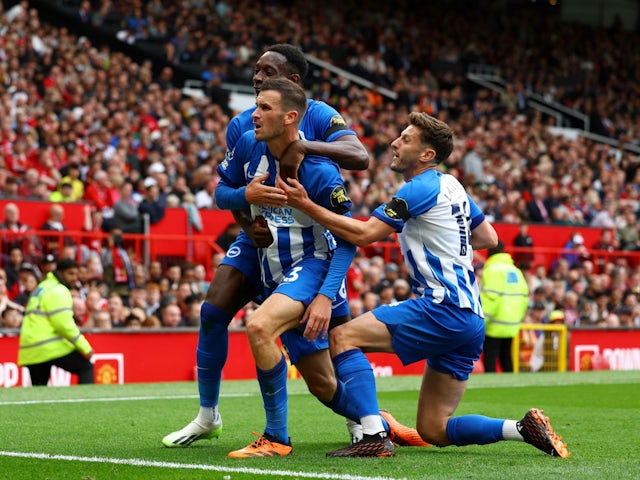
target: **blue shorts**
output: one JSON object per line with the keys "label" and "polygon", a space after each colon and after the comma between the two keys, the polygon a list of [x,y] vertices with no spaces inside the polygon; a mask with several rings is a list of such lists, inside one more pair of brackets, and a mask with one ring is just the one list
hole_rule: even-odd
{"label": "blue shorts", "polygon": [[448,304],[439,304],[425,297],[409,300],[393,305],[386,305],[375,308],[372,312],[375,317],[386,325],[392,337],[392,344],[398,356],[404,365],[426,359],[430,367],[439,372],[451,375],[458,380],[467,380],[474,367],[474,362],[479,359],[483,346],[485,327],[484,319],[469,310]]}
{"label": "blue shorts", "polygon": [[[308,258],[299,262],[288,271],[283,272],[285,280],[270,293],[279,293],[301,302],[307,307],[316,296],[323,282],[329,267],[329,261],[315,258]],[[311,342],[302,336],[305,327],[303,323],[296,328],[283,333],[280,338],[292,364],[296,364],[301,358],[314,352],[328,348],[328,338],[321,339]]]}
{"label": "blue shorts", "polygon": [[[220,264],[230,266],[241,272],[255,287],[258,292],[263,292],[263,287],[261,279],[261,273],[257,249],[252,241],[242,229],[239,234],[226,253]],[[345,282],[342,285],[332,305],[332,317],[348,316],[350,312],[347,298]],[[261,294],[254,300],[260,304],[267,295]]]}
{"label": "blue shorts", "polygon": [[[311,342],[302,336],[306,325],[303,324],[292,330],[287,331],[280,336],[281,341],[287,353],[292,364],[296,365],[298,361],[305,356],[320,350],[324,350],[329,348],[328,341],[328,335],[321,339]],[[348,317],[350,314],[348,302],[346,298],[346,288],[343,281],[343,286],[338,293],[332,305],[332,318],[343,317]]]}
{"label": "blue shorts", "polygon": [[252,241],[242,229],[231,246],[230,246],[220,264],[230,266],[241,272],[244,276],[248,278],[258,291],[262,291],[261,274],[259,260],[256,247]]}
{"label": "blue shorts", "polygon": [[[329,261],[317,259],[303,260],[304,265],[298,264],[297,267],[304,266],[304,274],[296,272],[297,280],[281,283],[274,291],[286,295],[295,300],[301,301],[307,307],[315,297],[321,286],[329,266]],[[261,271],[256,247],[246,233],[242,230],[227,252],[220,264],[232,266],[248,278],[255,286],[258,291],[262,292],[264,288],[261,281]],[[302,336],[306,325],[301,325],[297,328],[283,333],[280,338],[292,364],[296,364],[302,357],[320,350],[328,349],[328,338],[320,339],[314,342],[310,342]],[[350,312],[346,294],[346,288],[344,282],[332,304],[332,317],[348,316]],[[260,304],[262,300],[260,296],[254,300]],[[268,294],[274,292],[266,292],[264,299]]]}

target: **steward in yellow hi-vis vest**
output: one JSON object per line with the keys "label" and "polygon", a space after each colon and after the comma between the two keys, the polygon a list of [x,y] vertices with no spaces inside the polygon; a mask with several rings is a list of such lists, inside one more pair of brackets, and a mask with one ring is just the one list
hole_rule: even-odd
{"label": "steward in yellow hi-vis vest", "polygon": [[504,245],[499,241],[497,246],[488,252],[488,258],[484,265],[480,283],[482,308],[485,315],[485,323],[486,327],[483,354],[483,361],[486,372],[495,372],[498,359],[503,372],[513,372],[513,367],[511,352],[511,346],[513,339],[519,332],[521,323],[526,314],[529,300],[529,290],[527,282],[521,270],[515,266],[512,258],[508,253],[504,253]]}
{"label": "steward in yellow hi-vis vest", "polygon": [[93,365],[90,360],[93,353],[92,347],[76,326],[73,315],[73,301],[68,287],[78,281],[78,264],[72,259],[63,259],[58,262],[55,271],[49,273],[32,294],[26,306],[25,313],[20,333],[18,364],[29,368],[32,385],[46,385],[49,378],[51,366],[54,365],[78,376],[78,383],[94,383]]}

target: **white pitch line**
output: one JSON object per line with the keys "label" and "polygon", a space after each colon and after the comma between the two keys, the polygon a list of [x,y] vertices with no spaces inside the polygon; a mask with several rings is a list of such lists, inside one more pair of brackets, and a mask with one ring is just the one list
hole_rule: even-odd
{"label": "white pitch line", "polygon": [[[175,395],[173,396],[144,396],[122,397],[108,397],[86,398],[68,399],[34,400],[14,401],[4,402],[0,401],[0,406],[9,405],[52,404],[75,403],[105,402],[130,401],[158,400],[177,399],[196,399],[200,397],[197,395]],[[238,394],[229,394],[221,395],[221,397],[245,397],[258,395],[255,393],[240,393]]]}
{"label": "white pitch line", "polygon": [[282,475],[300,478],[322,479],[335,480],[395,480],[390,477],[375,477],[350,475],[280,470],[262,470],[254,468],[238,467],[238,468],[213,465],[191,464],[186,464],[174,462],[164,462],[134,459],[125,459],[98,457],[87,457],[38,453],[0,451],[0,456],[48,460],[75,461],[79,462],[100,463],[106,463],[139,467],[151,467],[173,469],[180,469],[213,471],[231,473],[242,473],[256,475]]}

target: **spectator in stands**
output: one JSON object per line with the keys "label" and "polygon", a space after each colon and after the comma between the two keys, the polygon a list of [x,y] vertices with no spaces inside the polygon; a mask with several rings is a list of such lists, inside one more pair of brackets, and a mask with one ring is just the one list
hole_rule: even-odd
{"label": "spectator in stands", "polygon": [[40,244],[31,227],[27,224],[20,221],[20,211],[18,207],[15,203],[6,203],[4,210],[4,220],[0,224],[2,251],[3,257],[8,254],[12,247],[16,246],[20,248],[23,253],[24,260],[34,263],[38,263],[42,257],[40,250]]}
{"label": "spectator in stands", "polygon": [[217,184],[216,178],[211,178],[205,183],[204,187],[195,194],[195,204],[197,208],[202,209],[211,209],[216,208],[214,197],[215,192]]}
{"label": "spectator in stands", "polygon": [[119,198],[114,205],[114,219],[115,225],[119,227],[123,233],[142,233],[142,227],[140,215],[138,209],[139,205],[134,199],[132,195],[134,188],[132,183],[128,181],[123,181],[119,187]]}
{"label": "spectator in stands", "polygon": [[71,184],[72,188],[72,193],[71,198],[75,201],[81,200],[84,196],[84,192],[85,188],[84,183],[81,178],[81,173],[80,166],[77,162],[72,162],[67,165],[67,174],[62,178],[60,182],[61,186],[65,184]]}
{"label": "spectator in stands", "polygon": [[412,297],[412,292],[411,287],[408,281],[404,278],[399,278],[394,281],[393,286],[393,296],[396,301],[399,302],[406,300]]}
{"label": "spectator in stands", "polygon": [[43,259],[40,269],[42,273],[43,276],[46,276],[46,274],[55,270],[57,261],[55,256],[51,254],[47,254]]}
{"label": "spectator in stands", "polygon": [[73,188],[72,184],[68,181],[61,181],[57,190],[54,190],[49,196],[49,201],[54,202],[72,202],[76,201],[73,194]]}
{"label": "spectator in stands", "polygon": [[138,316],[133,313],[130,313],[125,320],[124,324],[124,328],[129,329],[141,329],[143,320],[141,320]]}
{"label": "spectator in stands", "polygon": [[126,303],[128,299],[130,291],[134,287],[133,268],[131,260],[128,253],[123,247],[123,243],[122,230],[118,227],[113,227],[109,233],[106,246],[101,250],[100,257],[100,261],[102,265],[104,281],[109,289],[109,293],[116,293],[121,296]]}
{"label": "spectator in stands", "polygon": [[147,300],[147,306],[145,312],[147,316],[156,314],[156,312],[159,312],[161,299],[162,296],[159,284],[155,282],[150,282],[146,284]]}
{"label": "spectator in stands", "polygon": [[[74,246],[75,243],[71,237],[63,235],[53,235],[49,236],[43,236],[42,239],[43,254],[52,254],[56,257],[60,257],[62,246]],[[49,215],[45,223],[40,228],[39,230],[63,233],[66,229],[63,223],[64,217],[64,207],[59,204],[53,204],[49,209]]]}
{"label": "spectator in stands", "polygon": [[110,292],[107,299],[107,305],[106,310],[109,314],[112,323],[114,327],[122,327],[126,318],[130,313],[130,309],[126,306],[123,298],[116,292]]}
{"label": "spectator in stands", "polygon": [[73,297],[73,315],[75,323],[78,327],[82,328],[86,328],[89,322],[90,318],[87,307],[86,301],[80,297]]}
{"label": "spectator in stands", "polygon": [[19,330],[22,323],[23,317],[23,311],[13,307],[7,306],[0,314],[0,328],[8,329],[12,329]]}
{"label": "spectator in stands", "polygon": [[162,323],[159,318],[155,315],[148,315],[142,323],[142,328],[160,328],[162,327]]}
{"label": "spectator in stands", "polygon": [[378,294],[377,294],[372,291],[367,291],[362,295],[363,307],[364,312],[370,311],[380,305],[379,298]]}
{"label": "spectator in stands", "polygon": [[18,190],[19,183],[18,179],[11,175],[7,177],[4,186],[0,194],[0,198],[9,199],[14,199],[19,197]]}
{"label": "spectator in stands", "polygon": [[514,251],[513,258],[516,266],[523,271],[528,271],[531,267],[534,258],[534,254],[532,249],[534,245],[532,237],[528,234],[528,223],[521,221],[518,235],[513,239],[513,246],[523,250]]}
{"label": "spectator in stands", "polygon": [[162,264],[160,261],[154,260],[149,263],[148,270],[148,279],[147,277],[148,282],[157,283],[164,277]]}
{"label": "spectator in stands", "polygon": [[568,262],[568,266],[571,267],[576,265],[583,260],[589,258],[589,254],[588,250],[584,244],[584,237],[576,231],[566,243],[564,247],[565,252],[560,260],[564,259]]}
{"label": "spectator in stands", "polygon": [[531,222],[540,223],[551,223],[551,207],[548,203],[548,197],[546,185],[542,184],[535,187],[531,193],[531,199],[527,206],[528,211]]}
{"label": "spectator in stands", "polygon": [[19,292],[19,271],[21,266],[24,262],[24,258],[22,249],[19,245],[15,245],[10,248],[5,262],[3,260],[3,267],[6,278],[5,283],[9,297],[15,299]]}
{"label": "spectator in stands", "polygon": [[171,303],[165,306],[160,310],[162,326],[170,328],[186,326],[186,323],[182,316],[179,306],[175,304]]}
{"label": "spectator in stands", "polygon": [[103,221],[102,212],[90,205],[85,205],[83,210],[84,216],[83,227],[83,231],[91,234],[91,235],[84,237],[83,244],[87,246],[91,257],[92,254],[98,254],[101,252],[103,245],[103,238],[104,234],[103,227]]}
{"label": "spectator in stands", "polygon": [[139,205],[139,211],[140,215],[148,214],[150,224],[155,224],[159,222],[164,218],[166,206],[166,194],[159,189],[158,182],[152,177],[147,177],[144,181],[145,194]]}
{"label": "spectator in stands", "polygon": [[166,273],[164,278],[168,280],[169,284],[169,290],[173,291],[177,291],[180,281],[182,277],[182,266],[178,263],[173,263],[168,265],[166,269]]}
{"label": "spectator in stands", "polygon": [[194,267],[194,279],[192,283],[192,289],[195,293],[203,295],[207,292],[210,283],[207,279],[206,269],[203,264],[195,264]]}
{"label": "spectator in stands", "polygon": [[85,303],[86,301],[87,315],[89,318],[92,317],[93,313],[100,310],[106,311],[107,307],[107,300],[103,297],[101,292],[95,287],[90,287],[86,294]]}
{"label": "spectator in stands", "polygon": [[616,232],[617,237],[619,241],[620,249],[626,251],[635,251],[640,250],[640,231],[638,225],[638,220],[630,204],[629,206],[625,207]]}
{"label": "spectator in stands", "polygon": [[19,279],[19,289],[20,293],[15,297],[15,302],[24,307],[27,303],[30,296],[37,287],[39,280],[39,278],[34,268],[24,268],[20,270]]}
{"label": "spectator in stands", "polygon": [[95,209],[101,213],[102,219],[102,229],[109,232],[114,220],[114,213],[113,208],[118,196],[117,190],[113,187],[108,174],[102,170],[94,172],[92,181],[87,185],[83,199],[93,205]]}
{"label": "spectator in stands", "polygon": [[[115,327],[111,314],[107,311],[97,310],[99,311],[94,312],[91,319],[91,328],[99,329],[104,330],[110,330]],[[123,323],[119,326],[124,326],[124,321]]]}
{"label": "spectator in stands", "polygon": [[204,297],[195,294],[191,294],[185,301],[186,308],[186,312],[184,316],[185,321],[185,325],[191,327],[200,327],[200,310],[202,303],[202,298]]}
{"label": "spectator in stands", "polygon": [[0,314],[1,316],[5,309],[10,308],[20,311],[24,311],[21,305],[11,300],[8,294],[7,283],[7,275],[4,269],[0,269]]}

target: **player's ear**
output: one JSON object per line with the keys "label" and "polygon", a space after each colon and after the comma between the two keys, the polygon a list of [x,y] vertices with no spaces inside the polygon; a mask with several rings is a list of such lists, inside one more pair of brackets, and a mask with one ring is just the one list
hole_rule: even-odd
{"label": "player's ear", "polygon": [[434,160],[436,156],[436,153],[434,149],[430,147],[428,147],[423,149],[420,156],[423,161],[429,162]]}
{"label": "player's ear", "polygon": [[285,123],[288,124],[292,124],[296,122],[298,116],[298,112],[295,110],[291,110],[285,113]]}
{"label": "player's ear", "polygon": [[293,73],[288,76],[288,78],[292,81],[297,84],[300,84],[301,78],[299,74]]}

